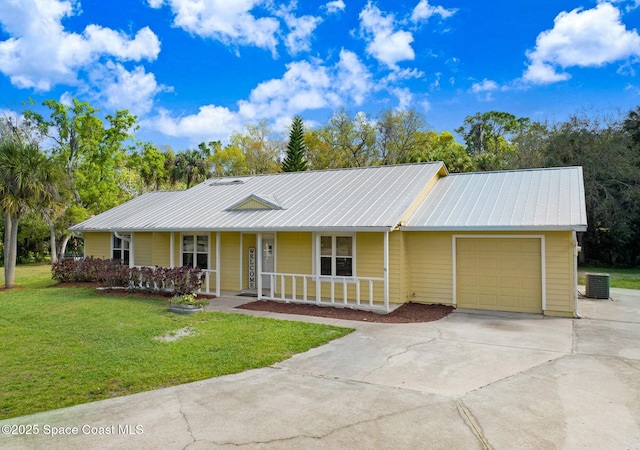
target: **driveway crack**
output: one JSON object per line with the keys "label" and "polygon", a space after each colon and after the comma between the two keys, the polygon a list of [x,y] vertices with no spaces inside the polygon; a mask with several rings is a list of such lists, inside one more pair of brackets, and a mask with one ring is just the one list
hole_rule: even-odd
{"label": "driveway crack", "polygon": [[371,370],[364,374],[363,379],[365,379],[377,371],[389,364],[392,359],[400,356],[409,352],[412,348],[423,345],[427,344],[436,340],[437,339],[433,338],[426,341],[420,342],[409,345],[401,351],[387,356],[384,362],[379,366]]}
{"label": "driveway crack", "polygon": [[236,447],[240,447],[252,445],[269,444],[292,441],[303,438],[317,440],[321,440],[341,431],[346,430],[361,425],[369,423],[373,423],[379,420],[388,418],[407,413],[413,412],[422,409],[429,408],[429,405],[422,405],[386,414],[382,414],[374,417],[343,425],[330,430],[325,433],[316,435],[304,434],[300,434],[291,436],[260,441],[241,442],[241,443],[227,441],[223,442],[214,442],[214,444],[220,446],[227,445]]}
{"label": "driveway crack", "polygon": [[470,411],[463,403],[461,400],[457,400],[456,403],[458,412],[464,423],[468,425],[473,433],[480,442],[485,449],[490,449],[491,447],[488,442],[483,433],[482,429],[477,420]]}
{"label": "driveway crack", "polygon": [[186,414],[183,410],[182,398],[181,397],[179,393],[177,396],[178,397],[179,411],[186,425],[187,431],[188,431],[190,436],[191,436],[192,442],[186,445],[183,449],[184,450],[185,450],[197,442],[197,440],[194,435],[190,423]]}

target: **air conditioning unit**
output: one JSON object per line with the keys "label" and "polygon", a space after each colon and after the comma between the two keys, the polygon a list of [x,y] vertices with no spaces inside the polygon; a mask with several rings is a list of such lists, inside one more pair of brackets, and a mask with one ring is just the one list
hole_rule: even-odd
{"label": "air conditioning unit", "polygon": [[609,274],[593,273],[586,273],[586,292],[585,296],[589,298],[602,299],[608,299],[610,296],[610,278]]}

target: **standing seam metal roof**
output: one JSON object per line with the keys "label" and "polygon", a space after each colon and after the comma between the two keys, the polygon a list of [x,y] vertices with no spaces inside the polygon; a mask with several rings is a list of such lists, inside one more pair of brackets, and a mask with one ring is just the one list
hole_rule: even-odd
{"label": "standing seam metal roof", "polygon": [[[394,228],[408,208],[414,203],[429,181],[441,171],[447,172],[443,164],[439,162],[405,165],[259,175],[233,178],[234,183],[221,183],[215,180],[208,180],[188,190],[148,193],[72,227],[73,231],[184,231],[304,230],[341,230],[345,229],[390,230]],[[284,209],[241,210],[231,211],[227,209],[253,194],[276,197]]]}
{"label": "standing seam metal roof", "polygon": [[452,174],[439,180],[404,226],[404,230],[498,230],[535,229],[554,230],[569,229],[577,231],[585,231],[587,226],[582,167],[538,169],[511,171]]}

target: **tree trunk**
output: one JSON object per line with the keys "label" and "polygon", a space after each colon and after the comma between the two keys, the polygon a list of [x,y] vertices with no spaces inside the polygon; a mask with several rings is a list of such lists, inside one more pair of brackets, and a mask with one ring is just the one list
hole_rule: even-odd
{"label": "tree trunk", "polygon": [[5,213],[5,230],[4,243],[5,249],[4,262],[5,288],[9,289],[15,287],[15,272],[17,257],[17,239],[18,219],[12,216],[8,213]]}
{"label": "tree trunk", "polygon": [[53,222],[47,220],[50,232],[50,247],[51,263],[53,264],[58,262],[58,256],[56,242],[56,236],[55,227]]}
{"label": "tree trunk", "polygon": [[72,236],[71,234],[66,234],[63,239],[61,245],[59,255],[60,258],[63,258],[66,252],[66,247],[68,243],[68,242]]}

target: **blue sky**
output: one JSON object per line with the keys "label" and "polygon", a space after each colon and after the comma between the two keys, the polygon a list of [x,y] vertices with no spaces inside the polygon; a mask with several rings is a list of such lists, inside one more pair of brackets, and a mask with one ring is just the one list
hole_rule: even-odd
{"label": "blue sky", "polygon": [[326,123],[333,111],[343,108],[353,114],[363,111],[374,115],[386,108],[414,108],[424,114],[430,129],[451,131],[476,112],[499,110],[537,120],[563,121],[572,113],[622,114],[640,105],[640,34],[640,0],[469,1],[457,0],[370,1],[358,0],[302,1],[256,0],[0,0],[0,110],[20,110],[25,99],[85,100],[106,112],[127,108],[140,118],[139,139],[181,150],[215,138],[226,142],[230,134],[264,118],[276,132],[285,131],[293,115],[300,114],[308,126]]}

